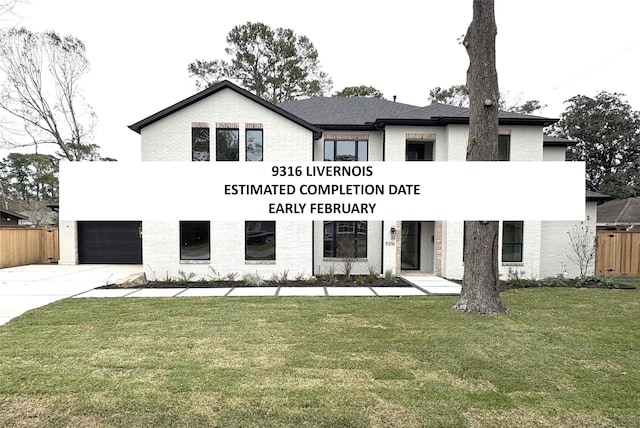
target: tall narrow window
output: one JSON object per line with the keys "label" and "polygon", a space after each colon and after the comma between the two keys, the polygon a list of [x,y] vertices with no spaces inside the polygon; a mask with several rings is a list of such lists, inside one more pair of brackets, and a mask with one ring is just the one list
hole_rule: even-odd
{"label": "tall narrow window", "polygon": [[180,221],[180,260],[210,260],[210,221]]}
{"label": "tall narrow window", "polygon": [[367,221],[324,221],[324,257],[331,258],[367,258]]}
{"label": "tall narrow window", "polygon": [[498,140],[498,161],[510,161],[510,135],[499,135]]}
{"label": "tall narrow window", "polygon": [[208,127],[192,127],[192,161],[210,161],[210,132]]}
{"label": "tall narrow window", "polygon": [[246,161],[263,161],[263,129],[246,129]]}
{"label": "tall narrow window", "polygon": [[502,248],[502,262],[523,262],[523,221],[503,221]]}
{"label": "tall narrow window", "polygon": [[325,140],[324,153],[324,161],[368,161],[368,141],[364,140],[351,141],[345,140]]}
{"label": "tall narrow window", "polygon": [[239,129],[216,128],[216,161],[239,161]]}
{"label": "tall narrow window", "polygon": [[276,260],[276,232],[275,221],[245,221],[245,260]]}

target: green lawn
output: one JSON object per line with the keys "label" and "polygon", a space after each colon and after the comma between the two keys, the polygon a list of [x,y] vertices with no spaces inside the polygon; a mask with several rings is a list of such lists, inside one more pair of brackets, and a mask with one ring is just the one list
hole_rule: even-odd
{"label": "green lawn", "polygon": [[540,288],[508,291],[501,295],[510,312],[507,316],[487,317],[452,312],[456,297],[398,298],[168,298],[68,299],[30,312],[0,327],[0,426],[244,427],[251,426],[392,427],[432,426],[459,427],[632,427],[640,425],[640,292],[636,290]]}

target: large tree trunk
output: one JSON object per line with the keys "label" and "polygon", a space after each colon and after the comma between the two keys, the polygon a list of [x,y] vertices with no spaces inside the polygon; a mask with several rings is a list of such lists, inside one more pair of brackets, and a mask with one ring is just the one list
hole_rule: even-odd
{"label": "large tree trunk", "polygon": [[[465,37],[463,43],[469,55],[470,63],[467,75],[467,85],[469,92],[470,109],[469,124],[469,137],[466,161],[496,161],[498,157],[498,115],[499,93],[495,60],[495,38],[497,33],[493,0],[473,0],[473,19]],[[454,309],[485,314],[504,313],[505,308],[501,301],[498,289],[499,282],[498,269],[498,235],[499,223],[495,221],[465,221],[464,274],[461,296]],[[491,192],[496,189],[477,189],[480,191]]]}

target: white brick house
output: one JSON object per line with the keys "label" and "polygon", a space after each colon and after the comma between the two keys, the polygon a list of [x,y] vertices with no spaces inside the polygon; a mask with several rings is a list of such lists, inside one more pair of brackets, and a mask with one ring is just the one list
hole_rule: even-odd
{"label": "white brick house", "polygon": [[[339,266],[345,255],[355,259],[354,273],[367,273],[372,266],[379,272],[420,272],[458,279],[462,277],[464,264],[462,259],[463,223],[422,217],[417,209],[404,218],[381,221],[264,221],[260,220],[216,222],[206,218],[186,218],[181,221],[151,221],[133,218],[130,222],[61,222],[61,263],[131,262],[143,264],[149,278],[176,277],[179,271],[196,273],[197,278],[212,273],[211,268],[220,274],[258,272],[264,279],[287,270],[290,276],[320,274],[332,266]],[[420,107],[374,98],[314,98],[273,105],[225,80],[130,126],[141,138],[142,161],[190,162],[195,161],[346,161],[464,161],[468,132],[468,109],[437,104]],[[577,275],[577,268],[567,260],[567,232],[574,223],[566,222],[514,221],[500,224],[500,270],[504,278],[512,268],[529,277],[542,277],[560,274]],[[553,119],[513,113],[500,113],[500,155],[503,161],[563,161],[568,141],[543,137],[543,127],[553,123]],[[595,228],[597,194],[586,200],[586,221]],[[503,195],[516,201],[527,195]],[[114,241],[111,248],[105,241]]]}

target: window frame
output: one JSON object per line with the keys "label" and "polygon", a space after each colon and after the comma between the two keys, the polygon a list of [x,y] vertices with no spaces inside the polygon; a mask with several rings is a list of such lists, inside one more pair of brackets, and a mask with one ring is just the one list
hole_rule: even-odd
{"label": "window frame", "polygon": [[[211,260],[211,221],[180,221],[179,224],[179,260],[182,261],[203,262]],[[188,225],[193,226],[197,224],[202,225],[202,226],[206,224],[208,242],[206,243],[207,247],[207,258],[199,257],[194,257],[185,255],[184,250],[188,245],[185,242],[185,236],[186,230],[183,228]]]}
{"label": "window frame", "polygon": [[[349,161],[364,162],[368,161],[369,154],[369,150],[368,139],[325,139],[323,147],[323,157],[324,161]],[[338,149],[338,143],[353,143],[353,147],[354,159],[348,160],[343,159],[341,160],[336,160],[337,153]],[[327,159],[327,147],[328,143],[332,145],[330,152],[331,152],[331,159]],[[365,159],[360,159],[361,155],[363,154],[361,150],[364,144],[364,155]]]}
{"label": "window frame", "polygon": [[[255,161],[264,161],[264,134],[263,129],[257,128],[246,128],[245,131],[245,160],[250,162]],[[250,153],[249,148],[249,132],[260,132],[260,159],[255,159],[257,160],[250,159],[249,154]]]}
{"label": "window frame", "polygon": [[[504,135],[502,134],[498,136],[498,161],[510,161],[510,157],[511,145],[510,143],[511,137],[510,135]],[[501,145],[505,145],[505,149],[501,150]],[[503,158],[501,158],[501,154],[504,154]]]}
{"label": "window frame", "polygon": [[[259,261],[268,262],[272,261],[276,261],[277,251],[277,228],[276,221],[245,221],[244,228],[244,247],[245,261],[252,261],[250,262]],[[250,256],[250,252],[248,247],[249,243],[249,239],[248,235],[249,231],[249,226],[253,224],[273,224],[272,240],[268,241],[268,234],[264,238],[263,245],[267,245],[267,242],[271,243],[273,248],[272,254],[269,254],[268,257],[260,257]],[[270,231],[266,231],[267,233],[271,233]]]}
{"label": "window frame", "polygon": [[[524,245],[524,221],[502,221],[502,234],[501,257],[501,261],[504,263],[523,263]],[[517,230],[513,232],[513,241],[504,239],[507,237],[506,230],[507,226],[515,226],[519,227],[519,234]],[[511,255],[516,254],[516,256],[514,260],[505,259],[505,254]]]}
{"label": "window frame", "polygon": [[[210,128],[202,126],[192,126],[191,151],[192,157],[191,155],[192,161],[211,161],[211,147]],[[206,159],[196,159],[195,153],[205,153],[205,151],[201,150],[196,150],[196,144],[206,144],[206,155]],[[206,132],[206,143],[203,141],[196,141],[197,134],[201,132]]]}
{"label": "window frame", "polygon": [[[415,141],[417,140],[406,140],[405,149],[405,161],[435,161],[435,141],[431,140]],[[429,145],[431,149],[430,154],[431,159],[407,159],[407,155],[409,152],[409,145],[422,145],[425,149],[425,155],[427,152],[427,148]]]}
{"label": "window frame", "polygon": [[[367,259],[368,255],[368,221],[323,221],[323,258],[328,259]],[[355,254],[351,257],[339,254],[338,247],[339,235],[348,235],[352,235],[351,239],[354,244]],[[332,243],[329,249],[327,243],[329,237]],[[364,245],[360,246],[358,242],[362,240]],[[327,234],[327,226],[332,228]],[[360,234],[364,234],[364,238],[360,238]],[[359,251],[363,249],[363,254]],[[348,229],[352,230],[344,232]]]}
{"label": "window frame", "polygon": [[[232,162],[239,161],[239,128],[226,128],[216,127],[216,161],[230,161]],[[219,154],[223,153],[219,150],[219,144],[222,139],[219,134],[222,132],[235,132],[236,136],[235,147],[235,159],[221,159]],[[233,147],[227,147],[226,150],[230,152]]]}

